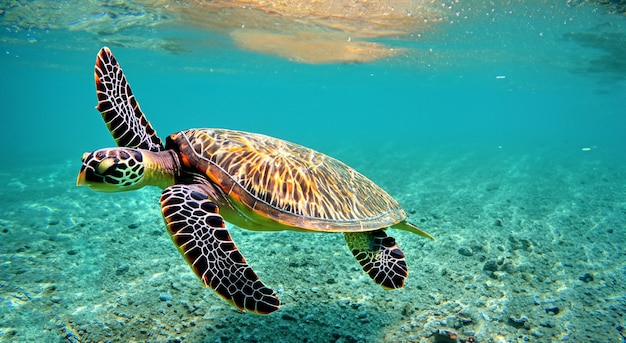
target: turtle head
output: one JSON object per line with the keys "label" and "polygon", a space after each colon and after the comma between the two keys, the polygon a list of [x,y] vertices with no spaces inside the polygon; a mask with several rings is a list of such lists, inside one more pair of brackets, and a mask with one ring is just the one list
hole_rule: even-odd
{"label": "turtle head", "polygon": [[93,152],[84,154],[82,158],[82,166],[77,179],[77,185],[81,186],[85,185],[96,191],[107,192],[118,192],[138,189],[146,185],[144,178],[145,171],[144,158],[142,151],[130,148],[121,147],[119,148],[110,148],[97,150]]}

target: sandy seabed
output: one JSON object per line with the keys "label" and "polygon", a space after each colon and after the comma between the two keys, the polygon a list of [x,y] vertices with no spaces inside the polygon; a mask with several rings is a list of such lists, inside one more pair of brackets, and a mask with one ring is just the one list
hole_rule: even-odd
{"label": "sandy seabed", "polygon": [[[626,165],[600,148],[584,152],[578,147],[565,151],[509,151],[505,148],[486,149],[482,152],[408,151],[397,154],[369,151],[362,163],[350,163],[385,188],[404,206],[413,222],[437,238],[433,242],[405,232],[388,230],[405,252],[411,273],[403,290],[385,291],[373,283],[350,254],[341,234],[281,232],[253,232],[230,228],[235,242],[264,282],[276,291],[284,305],[269,317],[236,311],[198,281],[172,243],[163,224],[158,203],[158,188],[118,194],[102,194],[73,186],[79,164],[74,161],[54,165],[28,166],[15,171],[0,171],[5,186],[0,189],[0,342],[469,342],[623,342],[621,327],[626,325]],[[369,162],[373,153],[380,158]]]}

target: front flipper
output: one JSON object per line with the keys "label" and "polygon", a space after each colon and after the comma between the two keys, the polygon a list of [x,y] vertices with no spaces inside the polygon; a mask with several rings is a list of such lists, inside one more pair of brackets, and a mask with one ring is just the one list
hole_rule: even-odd
{"label": "front flipper", "polygon": [[405,255],[397,245],[394,238],[387,235],[383,229],[373,231],[344,233],[345,239],[351,251],[366,273],[377,283],[386,289],[394,289],[403,287],[405,279],[408,275],[408,271],[405,259]]}
{"label": "front flipper", "polygon": [[94,72],[98,101],[97,110],[101,112],[103,118],[114,139],[119,147],[139,148],[157,152],[164,150],[162,142],[151,125],[147,120],[134,96],[123,72],[115,57],[107,47],[103,47],[97,55]]}
{"label": "front flipper", "polygon": [[184,185],[176,184],[165,189],[160,200],[163,214],[166,224],[174,242],[189,263],[196,274],[205,284],[213,289],[228,302],[242,310],[246,310],[261,314],[267,314],[277,310],[280,305],[280,301],[272,290],[264,285],[237,249],[225,227],[224,219],[218,213],[218,207],[203,193],[197,188],[192,185]]}

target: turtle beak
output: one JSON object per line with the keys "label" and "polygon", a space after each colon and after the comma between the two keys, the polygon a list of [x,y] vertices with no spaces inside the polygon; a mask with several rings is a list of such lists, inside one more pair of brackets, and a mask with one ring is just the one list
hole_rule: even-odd
{"label": "turtle beak", "polygon": [[78,175],[76,183],[76,186],[84,186],[89,185],[86,183],[85,172],[82,170],[81,170]]}
{"label": "turtle beak", "polygon": [[[86,169],[84,164],[83,164],[78,175],[76,183],[77,186],[88,186],[88,184],[86,180],[86,175],[85,171]],[[85,152],[82,157],[82,161],[86,161],[85,160],[89,155],[89,153]]]}

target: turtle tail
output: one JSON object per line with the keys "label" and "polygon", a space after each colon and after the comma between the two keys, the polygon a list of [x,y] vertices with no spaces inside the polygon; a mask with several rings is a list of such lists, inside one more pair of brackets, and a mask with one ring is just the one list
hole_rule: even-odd
{"label": "turtle tail", "polygon": [[432,240],[435,240],[435,238],[426,232],[420,229],[415,225],[406,220],[391,226],[395,229],[399,229],[417,234],[424,237],[428,238]]}

